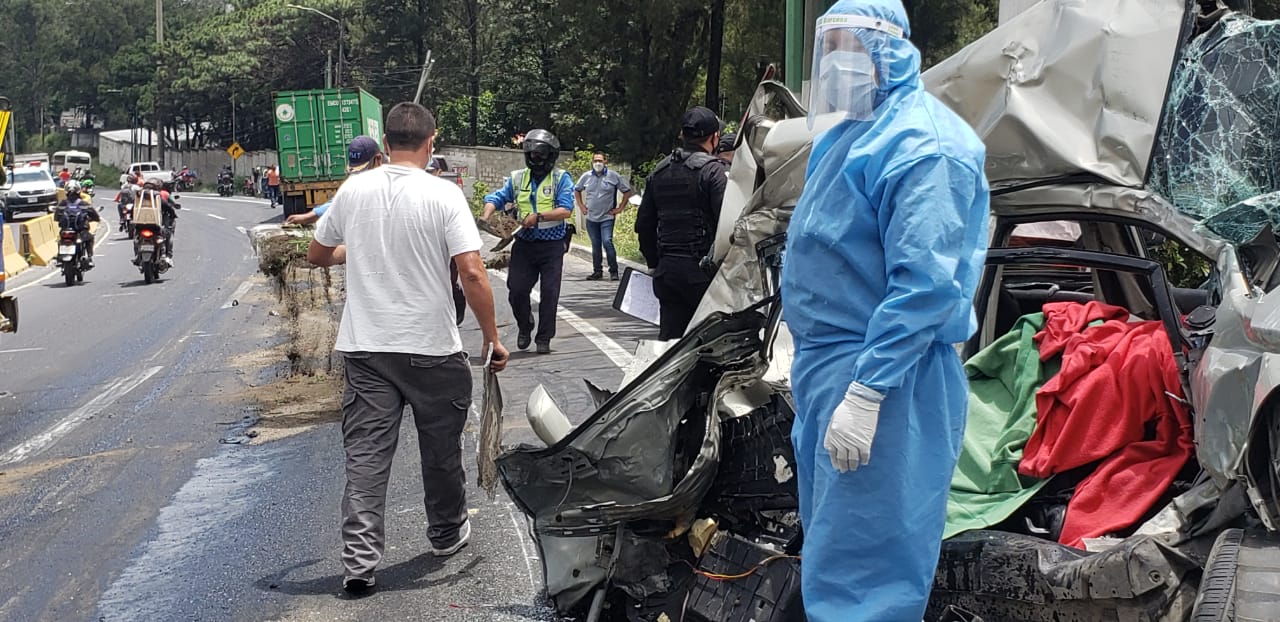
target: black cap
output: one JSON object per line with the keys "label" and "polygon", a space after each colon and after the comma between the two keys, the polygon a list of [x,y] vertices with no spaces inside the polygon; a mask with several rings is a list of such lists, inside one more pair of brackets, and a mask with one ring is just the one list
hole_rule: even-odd
{"label": "black cap", "polygon": [[724,124],[709,108],[698,106],[688,110],[683,116],[681,122],[682,136],[687,139],[705,138],[715,133],[723,130]]}
{"label": "black cap", "polygon": [[719,143],[716,149],[717,153],[730,151],[734,150],[734,146],[737,136],[733,133],[722,133]]}

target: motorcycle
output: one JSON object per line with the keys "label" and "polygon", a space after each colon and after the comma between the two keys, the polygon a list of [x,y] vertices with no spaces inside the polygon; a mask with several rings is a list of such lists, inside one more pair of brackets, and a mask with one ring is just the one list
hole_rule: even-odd
{"label": "motorcycle", "polygon": [[160,274],[166,271],[169,267],[168,262],[163,261],[164,249],[167,242],[163,228],[157,224],[136,225],[136,236],[134,240],[135,257],[134,262],[142,272],[145,283],[150,284],[157,280]]}
{"label": "motorcycle", "polygon": [[133,203],[132,201],[121,202],[118,206],[119,218],[119,231],[126,233],[128,239],[133,239],[134,235],[134,231],[132,225]]}
{"label": "motorcycle", "polygon": [[220,175],[217,189],[219,196],[226,197],[230,197],[234,195],[234,187],[233,178],[228,175]]}
{"label": "motorcycle", "polygon": [[[173,265],[167,256],[167,251],[171,246],[172,230],[167,231],[163,224],[162,208],[157,201],[144,198],[141,202],[135,203],[132,228],[134,235],[134,256],[133,263],[141,270],[145,284],[151,284]],[[176,222],[171,228],[176,228]]]}
{"label": "motorcycle", "polygon": [[72,229],[62,229],[60,233],[57,259],[67,286],[71,286],[83,281],[83,275],[90,267],[88,257],[78,232]]}
{"label": "motorcycle", "polygon": [[81,181],[82,191],[92,196],[90,197],[96,196],[94,178],[89,173],[83,176]]}
{"label": "motorcycle", "polygon": [[256,197],[258,193],[257,188],[251,177],[246,177],[242,188],[242,192],[245,196]]}
{"label": "motorcycle", "polygon": [[189,170],[184,170],[175,173],[172,178],[171,187],[177,191],[186,192],[194,190],[195,186],[196,177],[195,173]]}

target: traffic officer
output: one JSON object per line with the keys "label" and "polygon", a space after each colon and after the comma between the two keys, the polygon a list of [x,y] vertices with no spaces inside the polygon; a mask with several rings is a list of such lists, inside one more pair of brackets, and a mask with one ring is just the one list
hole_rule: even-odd
{"label": "traffic officer", "polygon": [[711,250],[727,183],[727,163],[712,154],[719,142],[723,124],[711,110],[704,107],[694,107],[682,116],[681,137],[684,144],[660,162],[648,179],[637,216],[636,230],[640,247],[649,268],[654,269],[653,290],[660,303],[660,322],[659,339],[668,340],[682,337],[711,281],[712,272],[703,267],[702,261]]}
{"label": "traffic officer", "polygon": [[[521,229],[515,233],[508,271],[508,298],[519,329],[517,347],[524,351],[536,339],[538,354],[551,353],[550,342],[556,331],[556,319],[568,233],[565,221],[572,216],[574,205],[574,182],[567,172],[554,166],[561,148],[557,138],[547,130],[535,129],[524,135],[523,150],[526,168],[512,172],[499,189],[485,197],[483,218],[487,221],[499,207],[513,202],[516,217],[521,223]],[[534,284],[541,282],[536,338],[530,296]]]}

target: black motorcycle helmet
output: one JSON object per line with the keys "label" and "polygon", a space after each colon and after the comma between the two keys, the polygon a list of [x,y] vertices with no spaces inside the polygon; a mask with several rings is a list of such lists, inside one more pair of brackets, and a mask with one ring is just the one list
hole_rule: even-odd
{"label": "black motorcycle helmet", "polygon": [[523,143],[523,150],[526,165],[535,177],[543,177],[552,171],[559,154],[560,146],[557,138],[547,130],[535,129],[525,135]]}

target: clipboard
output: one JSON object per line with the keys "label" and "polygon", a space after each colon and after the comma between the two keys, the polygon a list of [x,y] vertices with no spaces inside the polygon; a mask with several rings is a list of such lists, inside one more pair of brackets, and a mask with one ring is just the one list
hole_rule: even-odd
{"label": "clipboard", "polygon": [[655,325],[660,325],[660,303],[653,291],[653,278],[648,274],[629,267],[624,270],[612,307],[625,314]]}

